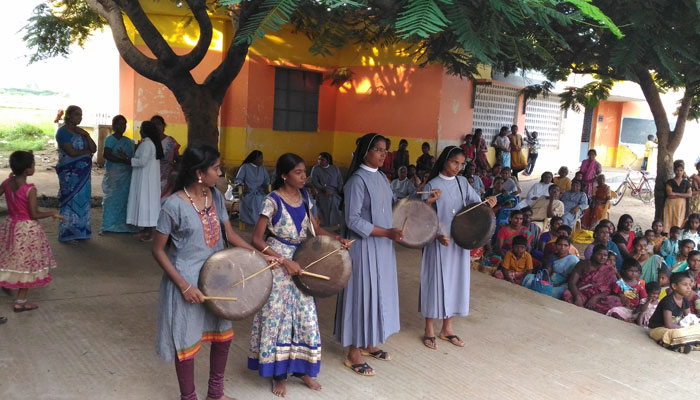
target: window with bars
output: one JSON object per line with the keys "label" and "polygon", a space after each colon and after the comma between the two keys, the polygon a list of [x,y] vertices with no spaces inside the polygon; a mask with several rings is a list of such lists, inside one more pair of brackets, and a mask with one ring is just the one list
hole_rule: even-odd
{"label": "window with bars", "polygon": [[275,84],[273,126],[273,130],[300,131],[317,131],[318,121],[319,88],[322,78],[321,73],[283,68],[276,68],[275,75]]}

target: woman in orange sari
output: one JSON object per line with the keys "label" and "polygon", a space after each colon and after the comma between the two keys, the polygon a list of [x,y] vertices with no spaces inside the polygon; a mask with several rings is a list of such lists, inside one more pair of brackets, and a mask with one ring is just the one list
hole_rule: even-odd
{"label": "woman in orange sari", "polygon": [[609,186],[605,184],[605,176],[601,174],[596,177],[597,182],[597,186],[594,192],[591,206],[585,210],[584,214],[581,220],[582,226],[587,229],[594,227],[600,220],[604,218],[609,207],[609,202],[611,198],[611,191]]}
{"label": "woman in orange sari", "polygon": [[666,182],[666,196],[663,213],[663,218],[664,230],[669,233],[671,226],[682,226],[686,217],[686,209],[687,199],[692,196],[692,189],[689,181],[684,178],[684,162],[681,160],[676,160],[673,165],[675,174],[674,178],[670,179]]}

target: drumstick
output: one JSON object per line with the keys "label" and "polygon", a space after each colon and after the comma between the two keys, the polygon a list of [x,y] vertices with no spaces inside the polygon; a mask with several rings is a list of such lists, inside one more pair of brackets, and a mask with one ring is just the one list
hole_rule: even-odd
{"label": "drumstick", "polygon": [[408,222],[408,218],[406,218],[403,223],[401,231],[402,235],[405,231],[407,222]]}
{"label": "drumstick", "polygon": [[485,204],[489,201],[485,200],[473,206],[468,209],[461,212],[455,215],[455,217],[461,216],[462,215],[478,207],[483,204]]}
{"label": "drumstick", "polygon": [[[305,270],[317,263],[332,255],[341,250],[342,250],[342,247],[330,252],[317,260],[314,261],[309,264],[305,267],[303,269]],[[355,243],[354,242],[355,240],[351,240],[349,244]]]}
{"label": "drumstick", "polygon": [[302,271],[302,275],[307,275],[311,277],[317,278],[325,280],[330,280],[330,277],[324,275],[318,274],[313,273],[305,271]]}
{"label": "drumstick", "polygon": [[433,189],[435,190],[427,191],[419,191],[415,193],[417,194],[431,194],[435,192],[436,192],[437,189]]}
{"label": "drumstick", "polygon": [[231,286],[234,287],[256,276],[273,267],[279,265],[279,263],[275,261],[264,268],[239,281],[233,285]]}
{"label": "drumstick", "polygon": [[222,297],[210,296],[206,296],[205,295],[204,300],[209,301],[215,300],[224,301],[237,301],[237,298],[229,297]]}

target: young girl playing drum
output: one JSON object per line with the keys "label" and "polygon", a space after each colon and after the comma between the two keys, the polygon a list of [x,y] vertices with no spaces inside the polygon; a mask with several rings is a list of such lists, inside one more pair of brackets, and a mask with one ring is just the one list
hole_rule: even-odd
{"label": "young girl playing drum", "polygon": [[[255,250],[232,230],[225,207],[223,195],[214,187],[221,174],[219,152],[213,147],[206,145],[192,145],[185,150],[172,195],[165,198],[158,220],[152,253],[164,272],[159,291],[156,342],[156,353],[166,361],[174,361],[181,393],[181,400],[196,400],[194,380],[194,358],[203,342],[211,342],[210,371],[207,400],[228,399],[223,390],[223,380],[227,357],[233,334],[231,322],[216,316],[204,306],[204,295],[198,288],[200,270],[209,256],[224,248],[224,236],[220,230],[223,224],[228,242],[235,246]],[[274,257],[266,257],[269,262]]]}
{"label": "young girl playing drum", "polygon": [[[450,229],[455,215],[467,205],[481,202],[480,195],[469,185],[464,177],[459,175],[465,163],[464,151],[456,146],[448,146],[442,152],[432,170],[429,181],[424,191],[439,190],[441,194],[434,204],[438,216],[440,229],[435,240],[424,248],[422,260],[420,294],[420,312],[425,318],[425,331],[422,344],[431,349],[437,349],[432,319],[442,319],[443,323],[439,336],[443,340],[447,341],[456,346],[463,347],[464,343],[455,333],[452,326],[452,316],[466,316],[469,311],[470,252],[458,246],[450,239],[451,235]],[[496,197],[486,198],[490,207],[496,206]],[[431,194],[427,193],[422,196],[427,200]]]}
{"label": "young girl playing drum", "polygon": [[[262,209],[253,233],[253,245],[265,254],[280,258],[283,268],[273,269],[273,287],[268,301],[256,315],[252,327],[248,368],[259,371],[262,377],[272,377],[272,392],[282,398],[286,393],[286,381],[288,372],[298,377],[311,389],[320,390],[322,386],[313,379],[320,370],[321,348],[320,335],[314,297],[301,292],[291,278],[302,273],[302,268],[292,259],[298,247],[306,237],[309,230],[325,236],[336,236],[318,227],[315,219],[309,217],[311,206],[307,192],[303,188],[306,182],[306,167],[302,159],[296,154],[286,153],[278,159],[276,167],[276,179],[273,185],[273,191],[263,200]],[[350,241],[339,239],[346,249]],[[264,238],[268,230],[270,234],[268,238]]]}

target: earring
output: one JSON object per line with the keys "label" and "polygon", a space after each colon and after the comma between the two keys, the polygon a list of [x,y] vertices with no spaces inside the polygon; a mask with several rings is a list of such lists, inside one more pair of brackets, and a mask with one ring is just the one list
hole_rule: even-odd
{"label": "earring", "polygon": [[203,183],[201,177],[202,176],[198,177],[198,183],[201,184]]}

